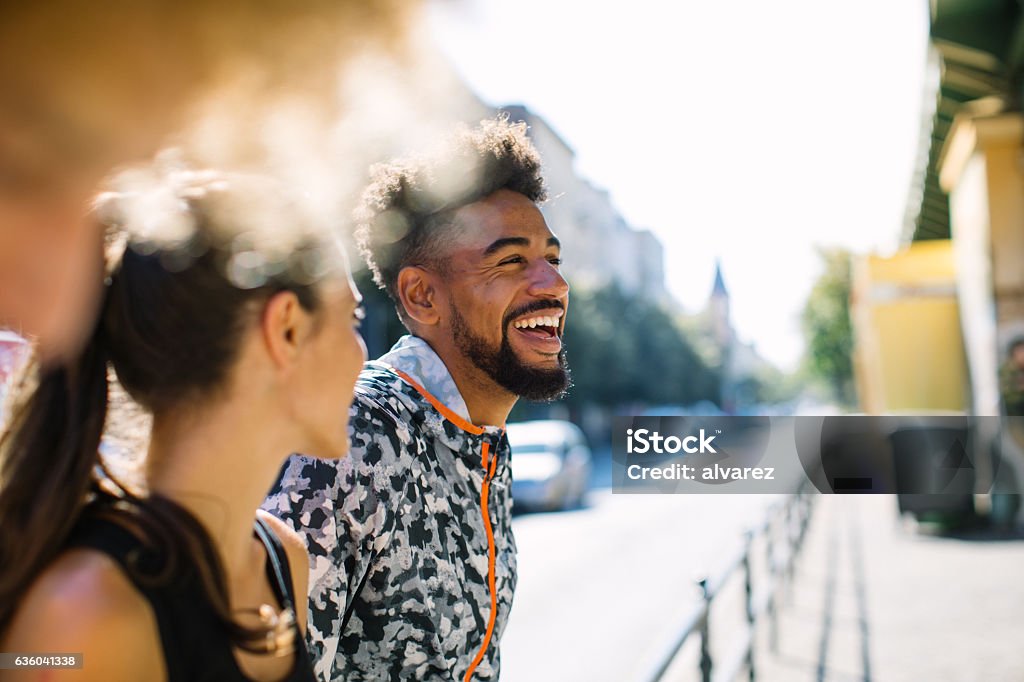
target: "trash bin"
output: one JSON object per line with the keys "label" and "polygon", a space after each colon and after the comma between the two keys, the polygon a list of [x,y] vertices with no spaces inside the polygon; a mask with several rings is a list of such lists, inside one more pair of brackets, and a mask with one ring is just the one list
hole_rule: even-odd
{"label": "trash bin", "polygon": [[919,519],[931,519],[949,522],[958,522],[974,517],[975,470],[971,449],[970,431],[965,417],[943,419],[929,418],[918,422],[898,425],[889,436],[892,447],[899,509],[901,513],[912,513]]}

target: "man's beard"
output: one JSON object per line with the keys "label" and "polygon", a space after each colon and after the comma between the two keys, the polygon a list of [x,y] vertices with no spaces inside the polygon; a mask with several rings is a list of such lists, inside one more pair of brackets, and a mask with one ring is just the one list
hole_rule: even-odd
{"label": "man's beard", "polygon": [[451,301],[453,336],[456,346],[462,354],[500,386],[515,395],[532,401],[545,402],[555,401],[563,397],[571,386],[571,374],[566,362],[566,354],[564,345],[557,356],[558,366],[551,369],[542,369],[530,367],[523,363],[511,347],[507,331],[511,319],[530,311],[519,311],[503,320],[502,341],[498,350],[492,349],[486,341],[472,332],[455,305]]}

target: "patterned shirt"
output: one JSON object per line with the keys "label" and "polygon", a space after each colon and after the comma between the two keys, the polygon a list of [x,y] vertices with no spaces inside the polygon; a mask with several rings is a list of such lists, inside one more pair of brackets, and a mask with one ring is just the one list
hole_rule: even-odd
{"label": "patterned shirt", "polygon": [[316,671],[324,680],[497,680],[499,675],[499,642],[510,610],[516,579],[516,549],[511,527],[511,481],[508,441],[502,428],[471,425],[466,406],[443,362],[424,340],[406,335],[379,361],[367,363],[359,378],[350,415],[351,454],[337,461],[292,456],[263,507],[286,521],[306,539],[311,562],[308,637]]}

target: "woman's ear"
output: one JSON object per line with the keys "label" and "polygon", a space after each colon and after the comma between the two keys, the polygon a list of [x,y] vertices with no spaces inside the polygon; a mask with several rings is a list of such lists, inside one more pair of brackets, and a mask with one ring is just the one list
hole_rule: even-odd
{"label": "woman's ear", "polygon": [[274,363],[279,369],[288,370],[295,364],[301,345],[312,330],[312,315],[303,308],[294,292],[284,291],[273,295],[267,302],[264,308],[261,323],[262,336],[269,355]]}
{"label": "woman's ear", "polygon": [[407,315],[418,324],[425,326],[435,326],[439,321],[439,312],[437,304],[437,290],[431,275],[427,270],[417,266],[408,266],[399,271],[396,287],[400,302]]}

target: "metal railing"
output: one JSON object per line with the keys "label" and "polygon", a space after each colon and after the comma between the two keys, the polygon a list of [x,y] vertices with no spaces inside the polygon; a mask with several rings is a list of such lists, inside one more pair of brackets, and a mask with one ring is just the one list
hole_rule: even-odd
{"label": "metal railing", "polygon": [[[763,521],[745,532],[743,546],[714,579],[704,577],[695,581],[701,592],[701,601],[678,626],[677,633],[654,660],[647,673],[638,679],[644,682],[661,682],[666,676],[682,648],[693,634],[699,638],[699,669],[701,682],[731,682],[746,668],[751,682],[757,679],[757,669],[754,652],[755,633],[762,617],[767,615],[770,621],[769,644],[772,651],[777,651],[778,642],[777,609],[780,589],[792,581],[795,559],[802,545],[810,518],[812,494],[803,486],[769,511]],[[731,634],[729,638],[737,640],[725,662],[712,660],[709,624],[712,603],[737,571],[742,571],[746,626],[738,637]],[[766,568],[765,584],[755,589],[751,558],[755,541],[763,536]]]}

